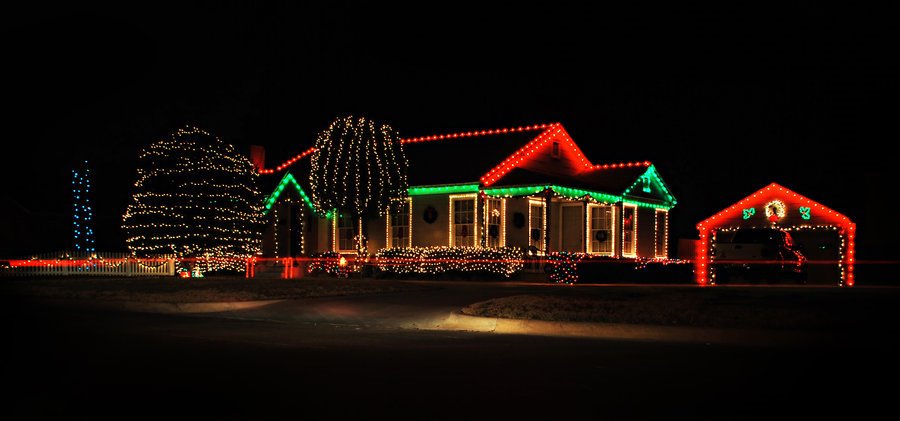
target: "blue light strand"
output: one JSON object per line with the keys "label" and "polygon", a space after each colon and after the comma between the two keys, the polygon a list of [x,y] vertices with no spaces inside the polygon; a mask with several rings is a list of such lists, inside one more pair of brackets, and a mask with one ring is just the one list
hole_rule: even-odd
{"label": "blue light strand", "polygon": [[75,251],[95,253],[95,241],[93,227],[93,214],[92,205],[90,200],[91,194],[91,174],[87,159],[72,171],[73,207],[73,227],[74,247]]}

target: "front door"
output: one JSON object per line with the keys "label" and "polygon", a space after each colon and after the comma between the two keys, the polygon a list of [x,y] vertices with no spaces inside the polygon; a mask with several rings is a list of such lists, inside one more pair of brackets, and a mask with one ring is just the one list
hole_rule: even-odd
{"label": "front door", "polygon": [[583,206],[581,204],[573,205],[564,205],[561,208],[561,251],[576,252],[584,252],[583,242],[584,226]]}

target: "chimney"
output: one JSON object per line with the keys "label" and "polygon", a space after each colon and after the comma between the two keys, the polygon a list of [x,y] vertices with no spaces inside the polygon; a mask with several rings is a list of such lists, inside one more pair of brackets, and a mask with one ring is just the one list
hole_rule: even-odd
{"label": "chimney", "polygon": [[250,145],[250,160],[258,172],[265,169],[265,147],[256,145]]}

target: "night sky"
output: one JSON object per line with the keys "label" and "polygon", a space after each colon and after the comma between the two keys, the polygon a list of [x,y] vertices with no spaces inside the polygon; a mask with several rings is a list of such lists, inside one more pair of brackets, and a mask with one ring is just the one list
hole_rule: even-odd
{"label": "night sky", "polygon": [[0,18],[3,85],[3,160],[0,195],[0,257],[69,248],[71,211],[70,170],[78,160],[89,159],[94,167],[98,250],[125,250],[119,225],[134,180],[136,157],[142,147],[184,124],[200,126],[246,152],[252,143],[266,146],[270,167],[303,150],[334,117],[351,113],[387,122],[407,136],[560,121],[594,163],[645,160],[653,161],[680,201],[672,214],[674,237],[696,237],[695,223],[774,180],[852,217],[858,224],[860,258],[894,258],[898,252],[892,207],[896,159],[880,149],[896,140],[898,82],[893,14],[880,10],[826,10],[812,4],[796,8],[752,9],[753,3],[731,9],[573,8],[549,2],[532,9],[514,5],[495,9],[459,2],[430,4],[432,8],[387,8],[344,4],[302,6],[287,2],[237,2],[171,6],[151,1],[134,8],[76,6],[11,11]]}

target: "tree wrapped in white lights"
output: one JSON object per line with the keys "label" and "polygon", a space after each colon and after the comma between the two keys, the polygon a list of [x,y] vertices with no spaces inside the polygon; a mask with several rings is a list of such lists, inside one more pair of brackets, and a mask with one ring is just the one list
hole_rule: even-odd
{"label": "tree wrapped in white lights", "polygon": [[334,209],[351,216],[356,221],[362,221],[357,238],[357,250],[364,253],[366,246],[366,216],[385,215],[392,204],[406,197],[408,184],[407,179],[408,164],[399,135],[391,126],[384,124],[380,125],[369,119],[348,116],[336,119],[318,135],[315,146],[317,150],[311,160],[310,184],[313,202],[320,214],[324,214]]}
{"label": "tree wrapped in white lights", "polygon": [[242,270],[246,259],[256,254],[261,244],[262,201],[257,185],[258,175],[249,160],[237,152],[233,146],[202,130],[192,127],[185,127],[147,147],[140,155],[133,197],[123,217],[123,229],[129,249],[138,257],[158,258],[171,255],[188,262],[202,271],[227,270]]}

